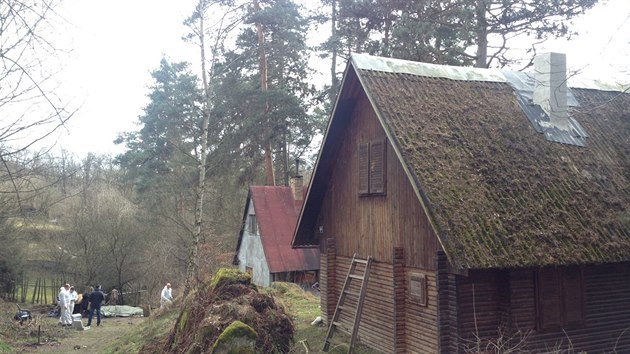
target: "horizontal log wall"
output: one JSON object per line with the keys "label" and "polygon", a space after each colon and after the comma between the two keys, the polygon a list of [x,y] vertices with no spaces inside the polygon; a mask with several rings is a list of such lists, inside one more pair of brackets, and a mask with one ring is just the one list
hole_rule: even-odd
{"label": "horizontal log wall", "polygon": [[[486,343],[502,335],[497,331],[500,326],[504,327],[503,340],[512,335],[515,339],[526,339],[524,349],[534,352],[547,351],[553,348],[575,352],[587,352],[591,353],[612,352],[622,353],[630,352],[630,263],[613,265],[584,266],[585,325],[581,328],[541,331],[537,330],[535,270],[506,271],[509,278],[507,300],[502,296],[501,281],[501,272],[472,272],[468,279],[460,278],[458,299],[460,311],[460,332],[467,341],[474,341],[474,334],[478,333]],[[472,303],[472,284],[474,284],[476,305]],[[473,319],[473,307],[476,312],[476,323]],[[465,351],[465,344],[461,344],[460,350]],[[511,331],[507,331],[506,326],[510,327]]]}
{"label": "horizontal log wall", "polygon": [[[391,264],[377,262],[373,262],[372,265],[358,334],[360,342],[385,353],[393,353],[394,323],[393,317],[394,311],[394,292],[392,280],[393,268]],[[342,289],[352,258],[337,256],[335,266],[337,270],[335,288]],[[352,310],[345,311],[341,310],[340,321],[344,329],[351,329],[354,319],[354,314]],[[343,305],[351,309],[356,308],[356,300],[349,295]],[[360,281],[353,280],[349,291],[359,292]]]}
{"label": "horizontal log wall", "polygon": [[405,328],[406,334],[407,353],[438,353],[438,343],[437,292],[436,271],[408,268],[406,270],[407,275],[406,279],[408,284],[409,274],[422,274],[426,277],[427,287],[427,305],[423,306],[409,299],[409,293],[407,290],[406,315],[406,324]]}
{"label": "horizontal log wall", "polygon": [[477,338],[488,339],[498,338],[500,335],[498,331],[504,319],[507,305],[500,293],[504,290],[499,288],[499,271],[478,271],[472,273],[467,277],[460,278],[457,291],[458,301],[458,323],[460,335],[462,339],[460,343],[461,347],[467,350],[475,348],[479,345],[484,345],[485,343],[478,343]]}

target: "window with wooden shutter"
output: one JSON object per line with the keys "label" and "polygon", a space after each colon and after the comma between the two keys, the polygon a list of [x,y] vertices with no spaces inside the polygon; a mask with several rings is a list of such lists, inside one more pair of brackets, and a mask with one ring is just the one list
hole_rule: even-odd
{"label": "window with wooden shutter", "polygon": [[381,139],[366,143],[360,143],[358,147],[359,166],[358,177],[358,185],[359,195],[363,196],[372,195],[384,195],[386,191],[386,140]]}
{"label": "window with wooden shutter", "polygon": [[409,301],[422,306],[427,306],[427,288],[426,275],[417,273],[412,273],[409,277]]}
{"label": "window with wooden shutter", "polygon": [[361,143],[358,150],[359,158],[359,195],[369,195],[369,169],[370,165],[369,160],[369,143]]}
{"label": "window with wooden shutter", "polygon": [[537,273],[537,308],[538,326],[539,330],[558,329],[572,327],[578,327],[584,325],[584,302],[583,297],[584,287],[581,269],[577,268],[548,268],[546,269],[540,269]]}
{"label": "window with wooden shutter", "polygon": [[370,194],[385,194],[385,179],[386,173],[385,164],[386,160],[385,149],[386,144],[384,140],[377,141],[373,141],[370,145],[370,177],[369,175],[370,183]]}

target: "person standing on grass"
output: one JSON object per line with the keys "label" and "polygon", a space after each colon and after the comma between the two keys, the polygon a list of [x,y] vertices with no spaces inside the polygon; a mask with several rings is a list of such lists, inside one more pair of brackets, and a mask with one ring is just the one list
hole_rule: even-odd
{"label": "person standing on grass", "polygon": [[62,326],[70,326],[72,323],[72,319],[70,309],[70,285],[66,283],[63,287],[62,286],[58,295],[60,310],[60,319],[59,321]]}
{"label": "person standing on grass", "polygon": [[101,305],[105,299],[105,295],[101,290],[101,286],[97,284],[95,291],[92,292],[90,296],[90,308],[88,318],[87,327],[90,328],[94,312],[95,310],[97,314],[97,328],[101,323]]}
{"label": "person standing on grass", "polygon": [[81,313],[82,315],[87,317],[89,313],[89,309],[90,305],[89,304],[90,300],[90,296],[94,289],[92,286],[88,286],[90,287],[87,287],[84,293],[83,299],[84,299],[81,305],[82,309]]}
{"label": "person standing on grass", "polygon": [[163,289],[161,293],[161,297],[160,301],[161,307],[162,308],[172,303],[172,293],[171,284],[167,283]]}
{"label": "person standing on grass", "polygon": [[75,290],[74,286],[70,286],[69,291],[70,300],[69,309],[69,313],[72,321],[72,314],[74,314],[74,310],[75,304],[78,299],[78,294]]}

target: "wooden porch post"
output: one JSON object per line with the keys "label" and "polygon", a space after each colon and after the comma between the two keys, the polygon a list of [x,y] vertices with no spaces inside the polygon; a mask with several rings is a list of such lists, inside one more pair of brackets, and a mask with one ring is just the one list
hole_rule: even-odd
{"label": "wooden porch post", "polygon": [[405,285],[406,281],[405,276],[405,270],[404,249],[401,247],[394,247],[393,252],[393,276],[394,302],[394,353],[401,353],[406,352],[406,290]]}

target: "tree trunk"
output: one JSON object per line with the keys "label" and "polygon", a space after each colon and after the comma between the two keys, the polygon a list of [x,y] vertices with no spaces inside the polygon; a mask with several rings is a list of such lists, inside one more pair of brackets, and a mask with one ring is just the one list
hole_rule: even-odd
{"label": "tree trunk", "polygon": [[[198,5],[200,30],[199,32],[202,78],[204,97],[202,130],[201,135],[201,144],[199,156],[197,161],[198,179],[196,190],[195,218],[191,244],[189,252],[186,277],[183,295],[185,297],[189,294],[197,275],[198,267],[198,252],[201,235],[201,230],[203,218],[203,200],[206,189],[205,178],[207,163],[208,132],[210,113],[211,94],[207,76],[206,66],[204,17],[203,0],[200,0]],[[211,69],[213,72],[214,66],[212,63]]]}
{"label": "tree trunk", "polygon": [[476,28],[477,45],[477,49],[475,67],[482,68],[486,68],[488,65],[487,60],[488,38],[488,24],[486,18],[486,5],[485,0],[477,0],[475,3],[475,13],[477,29]]}
{"label": "tree trunk", "polygon": [[337,16],[337,0],[331,0],[331,8],[332,12],[331,19],[331,42],[332,46],[331,61],[332,59],[331,68],[331,106],[334,105],[335,98],[338,91],[338,79],[336,74],[337,58],[337,43],[338,41],[336,28]]}
{"label": "tree trunk", "polygon": [[[264,133],[264,138],[265,140],[263,144],[265,167],[266,185],[273,186],[275,185],[275,176],[273,162],[273,157],[271,139],[271,133],[269,125],[267,121],[267,116],[270,108],[268,103],[266,100],[262,118]],[[265,37],[263,25],[258,21],[256,24],[259,48],[259,66],[261,90],[264,95],[268,89],[267,74],[267,61],[265,47]],[[258,0],[253,0],[253,6],[256,11],[261,11],[261,10]]]}

